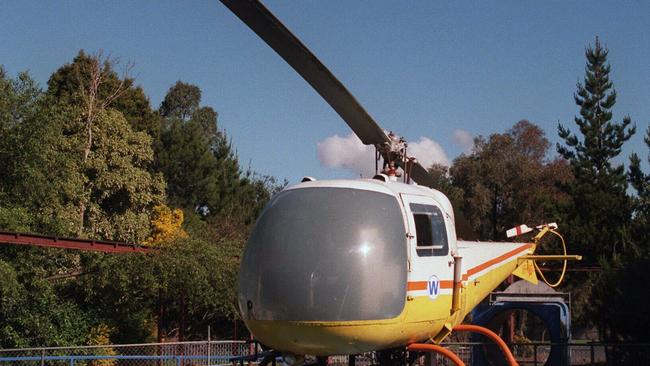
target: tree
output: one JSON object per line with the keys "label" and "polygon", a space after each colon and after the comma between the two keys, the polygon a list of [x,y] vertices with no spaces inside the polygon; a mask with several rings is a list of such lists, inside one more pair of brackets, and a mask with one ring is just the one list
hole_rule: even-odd
{"label": "tree", "polygon": [[597,37],[594,46],[588,47],[585,53],[587,59],[586,74],[583,83],[578,83],[574,100],[580,108],[580,116],[576,116],[574,120],[580,131],[580,137],[561,124],[558,127],[559,135],[564,141],[564,145],[558,143],[557,148],[559,153],[569,161],[575,180],[565,188],[572,199],[571,204],[567,211],[567,223],[570,228],[567,234],[569,240],[584,256],[586,262],[594,264],[599,258],[611,259],[626,249],[629,245],[630,202],[626,194],[627,185],[625,171],[623,165],[614,164],[613,160],[620,154],[622,145],[636,132],[629,116],[624,117],[622,123],[612,122],[612,109],[616,102],[616,94],[609,76],[611,67],[607,62],[608,49],[602,47]]}
{"label": "tree", "polygon": [[19,73],[16,79],[8,78],[3,67],[0,64],[0,133],[7,133],[8,130],[19,124],[34,113],[39,98],[42,92],[36,83],[31,77],[28,72],[23,72]]}
{"label": "tree", "polygon": [[[70,99],[30,92],[32,98],[19,98],[27,88],[13,88],[9,91],[3,91],[0,100],[11,100],[7,136],[1,141],[3,163],[8,162],[1,178],[0,226],[3,230],[24,231],[70,236],[82,231],[85,236],[136,241],[144,239],[149,233],[149,209],[165,198],[161,177],[151,176],[146,169],[152,159],[151,139],[145,132],[134,132],[121,113],[110,108],[95,109],[90,124],[82,104],[70,104]],[[12,301],[0,305],[0,344],[5,347],[47,346],[85,344],[92,326],[97,324],[97,312],[80,308],[80,299],[70,288],[75,282],[75,277],[83,274],[103,259],[100,255],[49,249],[3,246],[0,251],[0,264],[4,279],[0,285],[1,296],[11,296]],[[86,207],[83,226],[79,219],[79,204],[82,200]],[[88,149],[89,126],[93,142]],[[23,78],[21,84],[28,85],[28,78]]]}
{"label": "tree", "polygon": [[[53,182],[49,180],[67,166],[58,154],[47,155],[43,153],[47,148],[61,142],[54,138],[56,129],[52,125],[62,121],[56,118],[48,119],[50,115],[44,111],[47,104],[40,89],[27,73],[20,73],[16,79],[10,79],[0,68],[0,163],[3,173],[0,177],[0,229],[12,231],[26,231],[55,232],[59,234],[70,234],[56,225],[51,225],[54,221],[48,209],[58,205],[48,200],[57,190],[66,186],[59,180]],[[63,345],[84,342],[88,324],[88,314],[80,310],[73,299],[61,293],[62,283],[53,279],[61,274],[77,270],[79,257],[60,250],[3,246],[0,249],[0,311],[0,346],[10,348],[43,345]],[[48,179],[40,179],[48,173]],[[46,198],[42,201],[35,199],[39,197]],[[58,194],[63,194],[64,188]]]}
{"label": "tree", "polygon": [[[636,190],[637,195],[633,200],[633,210],[632,237],[638,249],[645,256],[650,256],[650,174],[644,174],[641,168],[641,160],[635,152],[630,158],[630,165],[628,174],[628,178],[632,186]],[[650,127],[646,131],[646,135],[644,140],[650,151]],[[648,162],[650,162],[650,152],[648,155]]]}
{"label": "tree", "polygon": [[149,235],[150,214],[152,207],[164,201],[164,182],[162,176],[150,174],[145,167],[153,161],[153,152],[151,148],[151,139],[145,132],[134,132],[119,111],[109,110],[99,114],[93,127],[94,141],[89,157],[80,167],[85,182],[83,194],[80,198],[86,208],[85,220],[83,228],[90,237],[99,237],[132,242],[141,242]]}
{"label": "tree", "polygon": [[168,244],[178,239],[185,238],[187,237],[187,233],[183,230],[182,226],[184,218],[184,212],[180,209],[171,209],[165,205],[158,205],[153,208],[152,223],[152,235],[143,243],[148,245],[159,246]]}
{"label": "tree", "polygon": [[[604,262],[604,272],[598,280],[602,285],[595,288],[595,293],[598,321],[603,326],[606,338],[610,340],[634,342],[650,342],[650,336],[647,330],[650,325],[650,317],[644,309],[645,293],[639,290],[636,284],[650,282],[650,276],[647,270],[650,263],[650,176],[642,171],[640,159],[635,152],[630,158],[630,164],[628,175],[630,183],[638,194],[632,198],[633,204],[633,213],[630,236],[635,245],[633,255],[627,255],[619,261]],[[625,359],[631,364],[639,364],[638,355],[631,354],[613,355],[618,360]],[[650,150],[650,128],[647,128],[644,140]],[[650,161],[650,152],[647,157]]]}
{"label": "tree", "polygon": [[462,192],[460,188],[454,186],[452,178],[450,174],[450,167],[435,162],[428,170],[429,174],[433,177],[435,184],[434,188],[444,193],[450,200],[455,209],[462,205]]}
{"label": "tree", "polygon": [[623,144],[636,132],[628,115],[620,123],[612,121],[612,110],[616,102],[616,94],[609,76],[611,68],[607,61],[608,52],[596,37],[595,45],[587,48],[585,54],[587,60],[584,81],[578,84],[574,99],[581,112],[574,120],[580,132],[578,136],[562,125],[558,126],[559,135],[565,144],[557,144],[557,151],[568,161],[575,179],[562,188],[572,199],[562,208],[565,238],[574,251],[583,255],[583,263],[587,265],[601,264],[605,271],[604,275],[576,273],[567,282],[568,289],[573,289],[574,316],[577,322],[597,322],[607,341],[611,340],[606,318],[606,299],[598,296],[597,288],[607,285],[609,268],[619,267],[623,255],[631,255],[633,247],[630,237],[631,202],[626,193],[627,185],[623,164],[615,164],[614,159],[620,154]]}
{"label": "tree", "polygon": [[36,83],[27,72],[23,72],[19,73],[16,79],[12,79],[7,76],[4,68],[0,65],[0,166],[2,170],[0,177],[0,205],[3,205],[3,196],[7,195],[13,185],[17,183],[13,178],[16,171],[19,167],[16,157],[19,153],[20,147],[17,143],[17,132],[20,126],[26,120],[33,117],[36,112],[39,101],[42,96],[42,92]]}
{"label": "tree", "polygon": [[[235,285],[238,262],[249,227],[273,193],[282,188],[272,177],[260,176],[249,170],[242,172],[231,141],[217,125],[217,111],[200,104],[200,88],[180,82],[171,88],[160,114],[152,110],[141,88],[133,86],[133,78],[115,73],[116,59],[88,55],[81,51],[74,60],[52,74],[44,93],[25,72],[12,79],[0,67],[0,168],[0,229],[58,235],[141,242],[148,237],[161,244],[157,254],[118,256],[52,249],[0,246],[0,347],[15,347],[83,344],[102,344],[111,342],[139,342],[156,340],[156,321],[162,318],[160,334],[184,334],[190,339],[201,336],[207,326],[233,322],[236,317]],[[170,181],[166,198],[164,176]],[[170,209],[166,206],[182,207],[184,211]]]}
{"label": "tree", "polygon": [[152,175],[147,169],[153,158],[151,139],[146,133],[133,131],[120,112],[109,110],[98,113],[91,130],[93,137],[92,145],[85,160],[88,137],[87,125],[80,115],[79,109],[54,102],[43,102],[43,108],[37,118],[24,124],[19,130],[20,153],[15,157],[20,167],[13,176],[13,180],[20,183],[11,187],[11,202],[29,208],[36,215],[34,228],[41,232],[62,235],[79,235],[100,238],[138,242],[145,239],[149,233],[149,213],[152,207],[164,200],[164,182],[161,175]]}
{"label": "tree", "polygon": [[554,203],[567,199],[556,186],[560,182],[565,182],[571,179],[567,166],[558,160],[546,160],[549,144],[542,130],[537,126],[525,120],[521,120],[506,133],[490,135],[488,139],[481,137],[476,138],[473,152],[455,159],[449,171],[452,185],[461,192],[453,193],[452,197],[462,197],[460,208],[483,240],[501,240],[505,238],[505,231],[509,228],[522,223],[535,224],[552,221],[556,218]]}
{"label": "tree", "polygon": [[[101,238],[140,242],[149,235],[149,212],[154,205],[162,202],[164,198],[164,183],[161,175],[151,174],[151,164],[153,160],[152,139],[147,133],[134,131],[121,112],[112,107],[130,87],[132,80],[125,75],[121,80],[113,70],[115,60],[100,56],[88,56],[81,51],[72,64],[65,65],[54,73],[48,83],[48,105],[44,109],[56,115],[63,111],[65,116],[55,128],[59,129],[52,134],[54,139],[59,139],[58,143],[45,149],[45,155],[61,156],[66,162],[67,170],[56,182],[66,182],[65,196],[57,200],[69,208],[74,207],[77,211],[78,220],[71,220],[70,209],[66,210],[66,221],[76,222],[75,234]],[[57,119],[43,119],[47,123],[56,123]],[[53,172],[43,172],[46,177]]]}
{"label": "tree", "polygon": [[8,246],[2,246],[0,250],[0,324],[0,347],[11,348],[41,346],[60,346],[85,343],[85,338],[89,328],[89,314],[78,307],[75,298],[68,295],[62,289],[66,282],[61,275],[78,266],[77,257],[69,255],[60,249],[51,249]]}
{"label": "tree", "polygon": [[148,133],[155,139],[160,134],[160,116],[152,110],[150,103],[142,88],[134,85],[134,79],[128,76],[133,64],[125,65],[121,76],[114,70],[119,63],[118,58],[106,57],[100,52],[95,55],[88,55],[81,49],[71,64],[65,64],[50,76],[47,93],[56,100],[67,105],[86,105],[90,96],[94,93],[95,101],[120,111],[135,131],[144,131]]}
{"label": "tree", "polygon": [[238,195],[244,194],[248,181],[242,179],[238,160],[226,135],[217,128],[217,113],[211,107],[200,107],[201,92],[199,87],[178,81],[168,92],[159,110],[165,121],[165,125],[156,154],[157,158],[157,168],[164,173],[168,186],[168,196],[174,205],[197,211],[205,215],[219,215],[226,216],[238,213],[242,208]]}
{"label": "tree", "polygon": [[177,81],[176,84],[169,89],[160,107],[159,113],[165,118],[178,119],[185,121],[192,117],[199,107],[199,105],[201,98],[201,90],[197,86],[179,81]]}
{"label": "tree", "polygon": [[[156,339],[156,324],[162,314],[160,332],[163,339],[182,333],[186,340],[204,336],[208,325],[213,325],[223,318],[231,320],[236,317],[236,280],[241,243],[218,234],[201,234],[212,237],[209,242],[191,232],[188,238],[178,239],[163,246],[156,253],[106,257],[102,260],[91,261],[86,269],[88,275],[79,278],[70,290],[78,300],[80,309],[98,314],[96,322],[114,327],[113,342],[132,342],[152,341]],[[208,227],[203,227],[208,232],[214,231]]]}
{"label": "tree", "polygon": [[[603,272],[598,280],[599,285],[595,288],[593,297],[596,308],[594,312],[596,318],[601,326],[605,337],[609,340],[635,342],[650,342],[650,336],[647,331],[650,326],[650,318],[644,308],[645,293],[639,290],[636,284],[650,282],[650,276],[647,269],[650,264],[650,248],[649,244],[650,234],[650,175],[643,172],[640,165],[640,159],[636,153],[630,157],[630,164],[628,175],[630,183],[638,194],[632,198],[633,206],[633,212],[630,236],[635,245],[633,254],[624,256],[619,260],[607,262],[603,261]],[[639,364],[638,355],[628,354],[611,355],[618,360],[625,359],[631,364]],[[647,129],[645,138],[645,142],[650,149],[650,128]]]}
{"label": "tree", "polygon": [[167,184],[167,194],[172,205],[193,210],[201,210],[207,213],[218,213],[219,197],[218,189],[219,185],[217,162],[210,147],[210,142],[205,135],[200,125],[191,121],[185,122],[178,120],[168,122],[166,129],[162,132],[159,149],[156,153],[156,168],[163,173]]}

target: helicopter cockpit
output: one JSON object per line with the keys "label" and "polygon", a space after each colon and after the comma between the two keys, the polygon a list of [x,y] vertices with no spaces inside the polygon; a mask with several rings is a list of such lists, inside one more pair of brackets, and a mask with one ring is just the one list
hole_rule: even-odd
{"label": "helicopter cockpit", "polygon": [[338,187],[312,186],[308,183],[287,189],[273,198],[261,215],[250,237],[241,267],[247,270],[241,273],[239,299],[243,316],[250,320],[333,321],[385,319],[397,317],[404,308],[407,277],[407,239],[402,210],[395,195],[383,192],[346,186]]}

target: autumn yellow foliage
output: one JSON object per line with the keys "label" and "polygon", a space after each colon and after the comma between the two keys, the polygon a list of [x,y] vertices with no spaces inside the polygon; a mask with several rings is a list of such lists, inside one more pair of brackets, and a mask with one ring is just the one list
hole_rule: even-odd
{"label": "autumn yellow foliage", "polygon": [[188,237],[187,233],[183,230],[182,225],[184,219],[184,215],[181,209],[172,209],[165,205],[157,205],[153,208],[152,223],[152,233],[150,237],[145,240],[144,244],[154,246],[162,246],[177,239]]}
{"label": "autumn yellow foliage", "polygon": [[[89,345],[100,346],[110,345],[110,334],[113,330],[113,328],[105,324],[101,324],[92,328],[90,334]],[[116,365],[116,359],[98,359],[90,361],[90,366],[112,366]],[[95,354],[99,356],[115,356],[116,354],[115,350],[111,347],[103,347],[94,350]]]}

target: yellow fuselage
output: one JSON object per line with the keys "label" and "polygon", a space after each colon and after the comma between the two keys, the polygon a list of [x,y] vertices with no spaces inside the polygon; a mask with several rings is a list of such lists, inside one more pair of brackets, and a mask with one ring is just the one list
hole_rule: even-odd
{"label": "yellow fuselage", "polygon": [[[410,279],[404,293],[406,300],[402,311],[396,318],[375,320],[332,322],[306,321],[246,320],[246,324],[255,337],[264,344],[278,350],[298,354],[324,355],[341,354],[357,354],[374,350],[386,349],[431,339],[441,342],[455,324],[459,324],[472,309],[511,274],[521,262],[516,258],[532,252],[533,246],[529,244],[512,244],[507,252],[496,255],[491,259],[480,263],[475,263],[463,273],[460,310],[451,312],[453,282],[451,278],[440,281],[442,293],[433,300],[421,291],[426,290],[427,282]],[[476,243],[472,249],[465,251],[465,261],[474,251],[481,250],[481,243]],[[493,242],[485,246],[494,246]],[[463,253],[462,246],[459,251]]]}

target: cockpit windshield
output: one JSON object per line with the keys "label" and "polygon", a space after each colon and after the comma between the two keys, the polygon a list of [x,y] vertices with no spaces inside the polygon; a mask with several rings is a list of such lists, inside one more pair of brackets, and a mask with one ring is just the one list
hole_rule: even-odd
{"label": "cockpit windshield", "polygon": [[398,316],[404,307],[407,271],[407,245],[402,213],[396,197],[383,193],[352,188],[314,187],[287,190],[276,196],[267,206],[257,222],[249,240],[240,268],[239,299],[243,318],[263,320],[340,321],[386,319]]}

